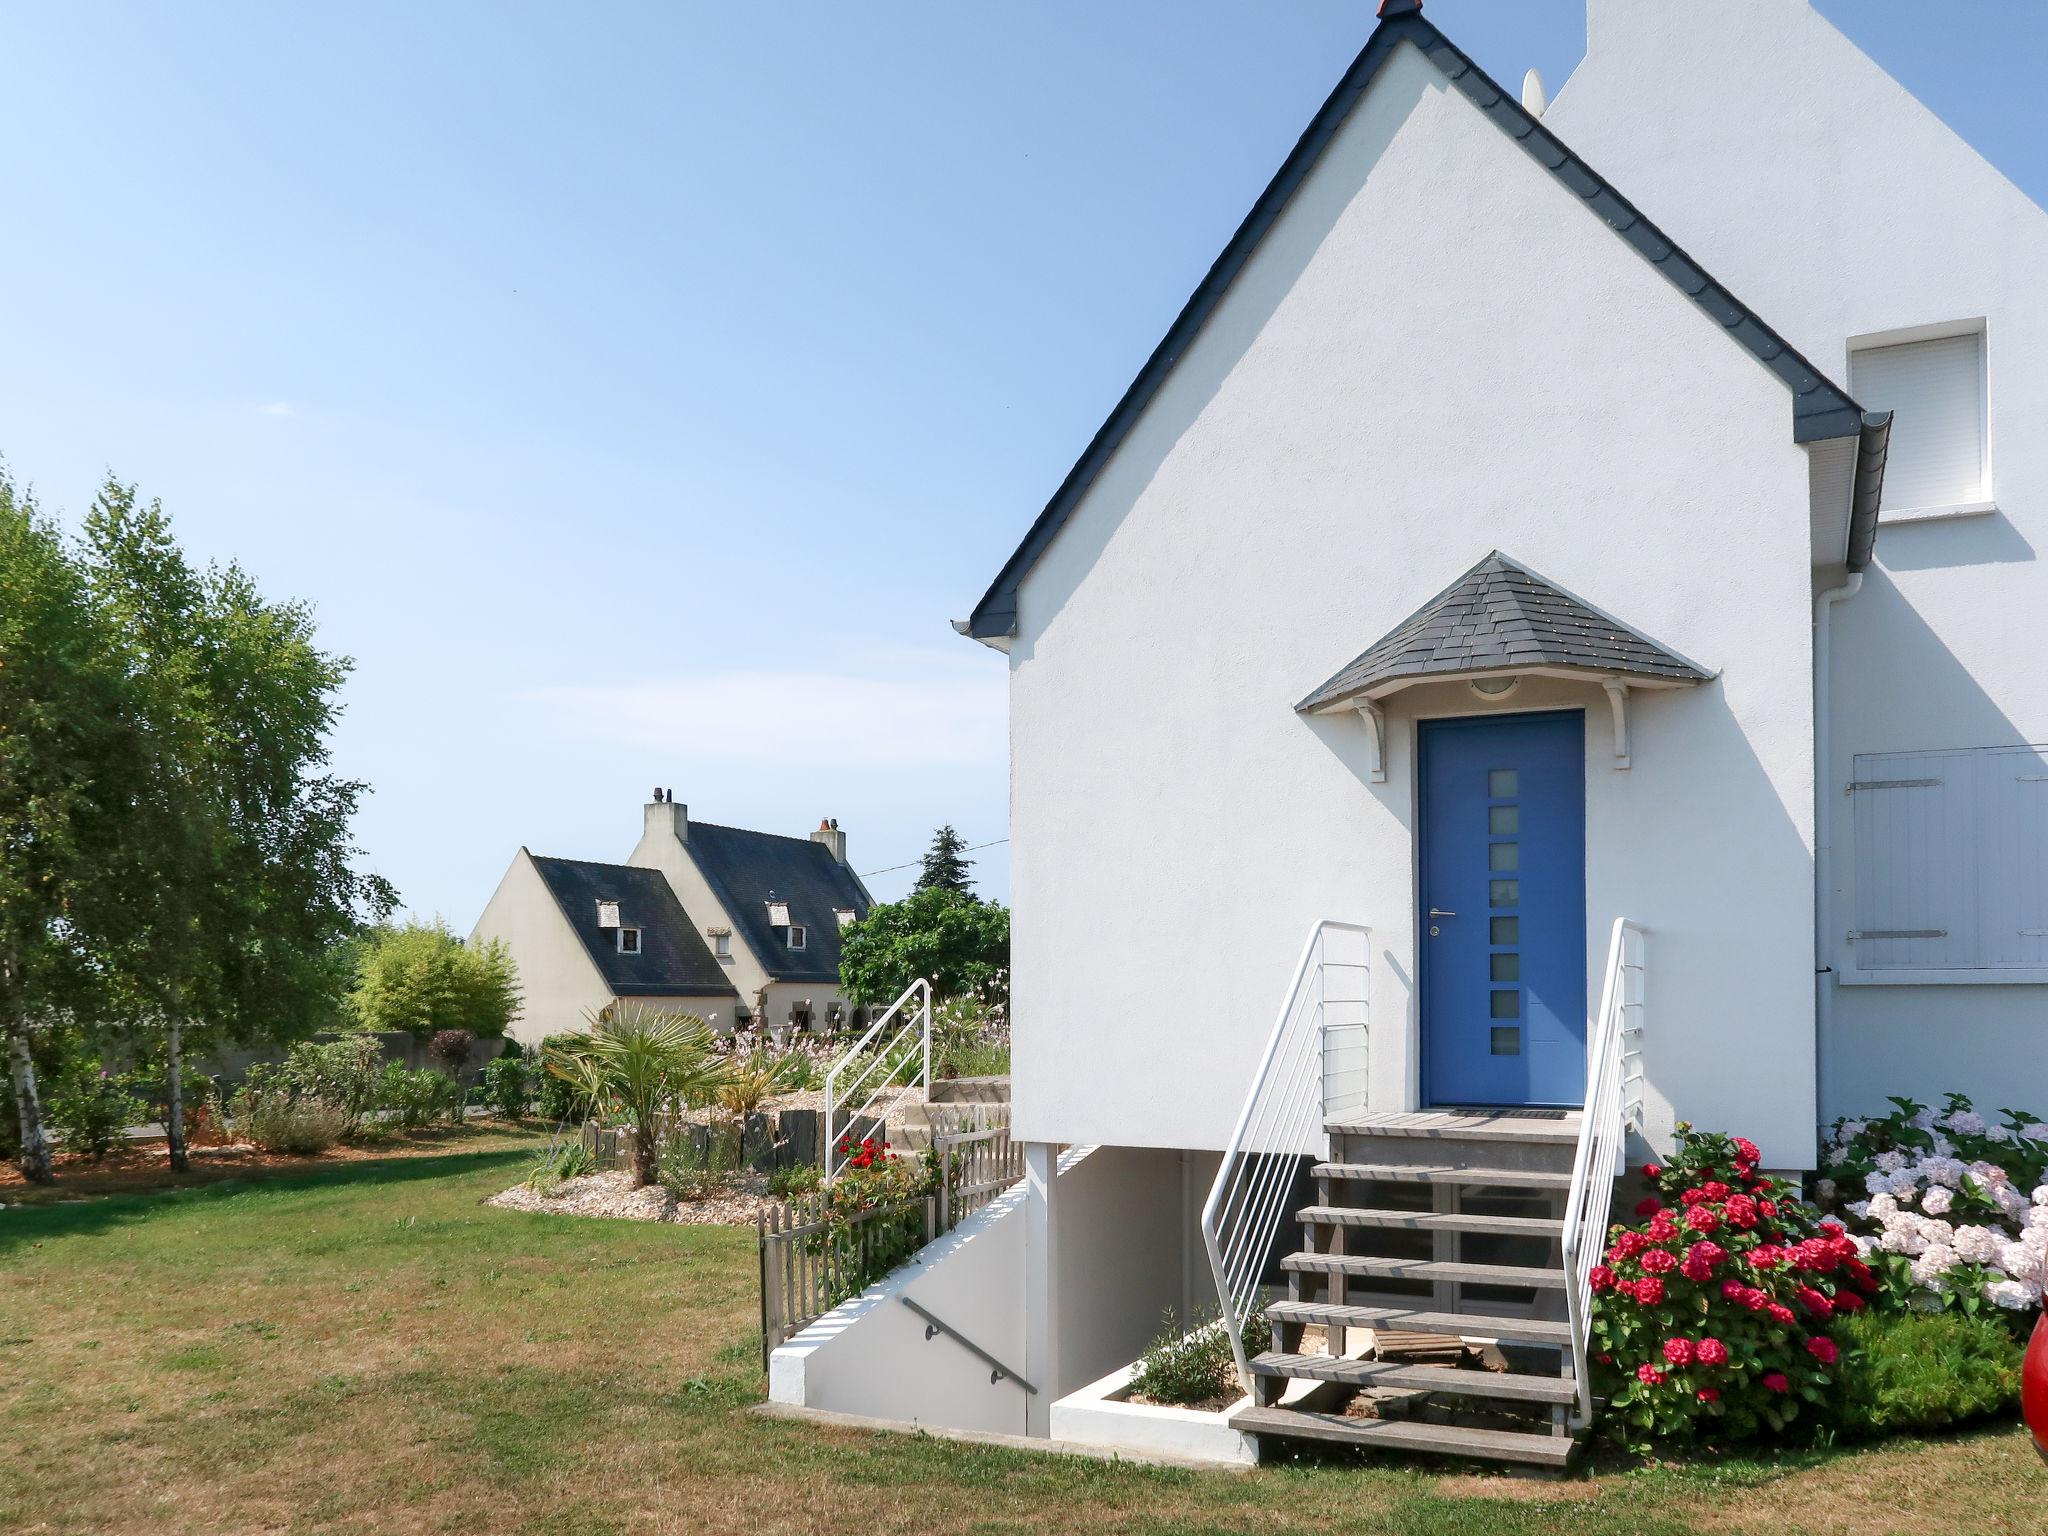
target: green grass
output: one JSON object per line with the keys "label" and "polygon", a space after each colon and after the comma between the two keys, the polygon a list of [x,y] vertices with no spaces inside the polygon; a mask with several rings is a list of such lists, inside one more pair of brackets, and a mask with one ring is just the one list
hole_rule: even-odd
{"label": "green grass", "polygon": [[675,1532],[1143,1532],[1382,1532],[1437,1536],[1678,1536],[1692,1532],[2038,1532],[2048,1478],[2016,1428],[1870,1449],[1617,1471],[1551,1483],[1396,1466],[1310,1461],[1241,1475],[1144,1468],[764,1420],[747,1411],[759,1397],[752,1231],[579,1220],[485,1209],[480,1199],[516,1181],[531,1152],[520,1146],[355,1163],[323,1172],[0,1212],[0,1531]]}

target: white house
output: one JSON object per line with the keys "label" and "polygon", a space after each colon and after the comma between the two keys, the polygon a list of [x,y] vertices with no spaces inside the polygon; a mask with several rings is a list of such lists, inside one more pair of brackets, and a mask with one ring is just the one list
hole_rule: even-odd
{"label": "white house", "polygon": [[[2048,478],[2048,219],[1802,0],[1591,0],[1588,56],[1554,103],[1505,91],[1406,0],[1385,0],[1379,26],[971,617],[955,627],[1006,654],[1011,675],[1014,1133],[1031,1144],[1013,1317],[981,1342],[1039,1390],[941,1389],[942,1356],[907,1350],[904,1414],[1057,1434],[1065,1396],[1134,1355],[1157,1307],[1216,1298],[1240,1321],[1288,1279],[1242,1433],[1336,1438],[1556,1465],[1584,1418],[1584,1286],[1626,1135],[1664,1146],[1677,1119],[1751,1136],[1774,1168],[1811,1169],[1823,1118],[1953,1087],[1995,1105],[2048,1103],[2048,748],[2048,683],[2022,627],[2047,604]],[[1502,1340],[1526,1355],[1495,1393],[1537,1408],[1530,1434],[1319,1420],[1295,1383],[1416,1382],[1383,1363],[1303,1364],[1303,1328],[1325,1327],[1332,1356],[1386,1325]],[[1172,1241],[1119,1242],[1131,1207],[1171,1213]],[[823,1336],[788,1354],[777,1390],[795,1400],[818,1349]],[[1084,1147],[1086,1176],[1054,1175],[1059,1149]]]}
{"label": "white house", "polygon": [[475,926],[473,939],[505,942],[517,966],[524,1008],[514,1032],[523,1042],[587,1026],[586,1019],[617,1001],[634,999],[707,1017],[722,1031],[753,1023],[772,1030],[822,1030],[851,1021],[855,1012],[839,982],[840,930],[869,912],[873,899],[846,860],[846,835],[829,818],[807,837],[791,837],[693,821],[670,791],[659,788],[644,809],[643,834],[624,865],[538,857],[521,848]]}

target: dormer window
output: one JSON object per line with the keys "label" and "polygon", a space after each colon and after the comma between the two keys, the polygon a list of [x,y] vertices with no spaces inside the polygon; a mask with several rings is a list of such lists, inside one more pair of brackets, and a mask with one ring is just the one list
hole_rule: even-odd
{"label": "dormer window", "polygon": [[791,916],[788,902],[770,897],[766,903],[769,924],[771,927],[786,928],[791,925]]}
{"label": "dormer window", "polygon": [[616,930],[621,926],[620,905],[618,901],[599,899],[597,903],[598,925],[601,930]]}
{"label": "dormer window", "polygon": [[710,933],[715,957],[723,962],[732,959],[732,936],[729,930],[715,930]]}
{"label": "dormer window", "polygon": [[788,947],[792,950],[804,950],[807,946],[807,930],[804,925],[796,924],[791,924],[788,929]]}
{"label": "dormer window", "polygon": [[618,951],[623,954],[640,954],[642,934],[640,927],[620,926],[617,930],[617,943]]}
{"label": "dormer window", "polygon": [[834,909],[838,927],[843,931],[856,920],[857,915],[856,910],[842,907]]}

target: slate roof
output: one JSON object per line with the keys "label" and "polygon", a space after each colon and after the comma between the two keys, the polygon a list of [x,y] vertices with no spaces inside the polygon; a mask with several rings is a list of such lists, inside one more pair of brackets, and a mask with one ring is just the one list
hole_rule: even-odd
{"label": "slate roof", "polygon": [[[856,874],[819,842],[690,820],[685,845],[714,894],[772,979],[838,984],[841,936],[834,908],[848,908],[865,918],[873,902]],[[790,950],[784,929],[770,927],[766,903],[770,897],[789,903],[792,922],[806,927],[806,948]]]}
{"label": "slate roof", "polygon": [[1693,683],[1707,680],[1710,674],[1633,629],[1602,613],[1496,550],[1366,650],[1296,707],[1309,712],[1373,691],[1390,682],[1525,667],[1567,667]]}
{"label": "slate roof", "polygon": [[1115,452],[1400,42],[1411,42],[1486,116],[1788,387],[1792,396],[1795,443],[1858,436],[1859,458],[1847,551],[1851,571],[1867,567],[1875,534],[1890,413],[1869,414],[1677,245],[1422,16],[1420,0],[1385,0],[1379,24],[1160,342],[973,611],[954,628],[974,638],[991,639],[1016,633],[1018,588]]}
{"label": "slate roof", "polygon": [[[682,996],[724,1000],[736,1006],[739,996],[722,967],[683,909],[665,877],[654,869],[532,855],[536,869],[603,978],[616,997]],[[618,901],[623,925],[642,929],[641,953],[620,954],[613,931],[598,927],[598,901]]]}

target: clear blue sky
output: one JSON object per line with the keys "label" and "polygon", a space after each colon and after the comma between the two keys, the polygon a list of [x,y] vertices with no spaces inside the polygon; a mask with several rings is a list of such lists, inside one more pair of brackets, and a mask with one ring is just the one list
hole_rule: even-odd
{"label": "clear blue sky", "polygon": [[[981,843],[1007,833],[1002,659],[949,633],[1029,524],[1374,23],[1367,0],[790,4],[38,4],[0,3],[7,131],[0,135],[0,455],[51,511],[75,519],[108,469],[164,500],[191,549],[245,562],[269,593],[314,601],[328,645],[357,657],[337,758],[373,786],[360,836],[410,906],[469,927],[515,849],[618,860],[631,848],[648,788],[670,784],[700,818],[797,833],[836,815],[862,871],[912,859],[942,820]],[[1821,9],[2039,201],[2048,201],[2048,119],[2036,78],[2048,50],[2048,7],[2025,0],[1828,0]],[[1556,90],[1585,47],[1580,0],[1430,0],[1428,14],[1511,86],[1534,64]],[[1005,848],[977,854],[986,890],[1006,891]]]}

